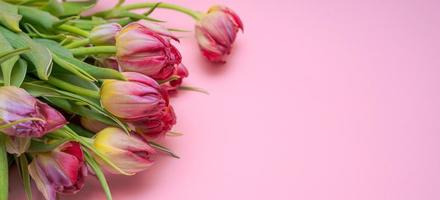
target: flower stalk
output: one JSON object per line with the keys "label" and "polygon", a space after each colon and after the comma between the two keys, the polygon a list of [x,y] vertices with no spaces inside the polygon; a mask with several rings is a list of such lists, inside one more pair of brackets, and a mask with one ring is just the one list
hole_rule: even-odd
{"label": "flower stalk", "polygon": [[181,6],[173,4],[167,3],[157,3],[148,2],[144,3],[137,3],[121,6],[120,5],[119,9],[124,10],[132,10],[146,8],[150,8],[154,7],[166,9],[173,10],[183,13],[190,16],[197,21],[200,20],[203,15],[203,13]]}
{"label": "flower stalk", "polygon": [[76,56],[83,56],[99,54],[115,54],[116,52],[116,47],[114,46],[96,46],[92,47],[82,47],[78,48],[70,49],[71,53]]}
{"label": "flower stalk", "polygon": [[2,133],[0,133],[0,200],[8,200],[8,167],[9,169],[8,162],[5,141],[7,136]]}

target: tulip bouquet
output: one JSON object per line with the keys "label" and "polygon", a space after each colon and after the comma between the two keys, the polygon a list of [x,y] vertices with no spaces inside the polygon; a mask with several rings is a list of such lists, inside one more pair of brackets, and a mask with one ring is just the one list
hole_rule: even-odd
{"label": "tulip bouquet", "polygon": [[83,11],[93,6],[97,0],[60,1],[56,0],[0,0],[0,200],[8,200],[8,172],[10,167],[17,167],[27,198],[32,199],[31,186],[33,181],[46,200],[56,200],[58,194],[73,194],[82,189],[86,175],[92,175],[99,180],[108,200],[111,196],[104,173],[132,175],[151,166],[156,155],[162,154],[177,157],[173,152],[159,143],[168,136],[179,134],[171,131],[176,119],[169,97],[180,90],[199,90],[182,84],[189,72],[182,62],[182,57],[175,45],[180,39],[174,35],[180,30],[165,27],[163,21],[150,17],[156,9],[168,9],[186,14],[195,19],[195,36],[203,55],[212,62],[224,62],[239,30],[244,28],[239,17],[229,8],[222,6],[213,6],[205,13],[168,3],[142,3],[126,4],[120,0],[113,8],[84,16]]}

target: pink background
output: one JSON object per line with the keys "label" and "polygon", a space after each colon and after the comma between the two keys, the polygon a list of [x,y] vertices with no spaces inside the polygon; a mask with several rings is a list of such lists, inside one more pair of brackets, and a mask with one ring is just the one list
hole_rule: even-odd
{"label": "pink background", "polygon": [[[180,160],[163,157],[150,170],[132,177],[111,176],[110,184],[115,200],[173,200],[180,199],[203,200],[245,199],[308,200],[440,200],[440,39],[440,2],[435,0],[278,0],[266,1],[244,0],[165,0],[203,10],[215,3],[228,5],[240,14],[245,24],[245,33],[238,36],[233,53],[226,65],[211,65],[200,56],[191,32],[183,35],[180,48],[191,74],[186,84],[206,88],[212,95],[184,92],[172,99],[179,119],[175,131],[184,132],[184,136],[167,140],[166,144],[181,156]],[[84,189],[76,196],[68,196],[61,199],[105,199],[97,181],[90,177]],[[154,17],[168,16],[169,24],[174,27],[192,29],[194,23],[186,16],[160,10]],[[11,199],[22,199],[21,188],[15,183]]]}

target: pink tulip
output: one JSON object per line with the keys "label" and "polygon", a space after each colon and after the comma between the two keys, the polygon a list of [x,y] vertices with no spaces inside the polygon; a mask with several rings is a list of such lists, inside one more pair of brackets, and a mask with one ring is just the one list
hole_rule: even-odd
{"label": "pink tulip", "polygon": [[50,152],[35,154],[33,159],[29,166],[29,172],[36,185],[39,190],[47,200],[56,200],[56,193],[67,194],[73,194],[79,191],[83,186],[85,177],[87,174],[87,168],[84,162],[83,153],[78,142],[66,142]]}
{"label": "pink tulip", "polygon": [[37,118],[41,120],[28,120],[8,128],[2,130],[2,132],[10,136],[23,137],[40,137],[46,134],[64,126],[67,123],[63,115],[53,108],[33,97],[23,89],[12,86],[0,87],[0,124],[3,125],[11,123],[20,120],[24,120],[27,118]]}
{"label": "pink tulip", "polygon": [[115,38],[116,34],[120,31],[122,27],[117,23],[109,23],[107,24],[99,25],[93,28],[90,33],[89,38],[91,43],[95,45],[114,45],[115,43]]}
{"label": "pink tulip", "polygon": [[169,104],[167,93],[160,86],[156,81],[144,75],[133,72],[123,72],[128,81],[112,80],[105,80],[102,85],[101,90],[101,102],[104,108],[114,115],[126,121],[134,121],[144,119],[162,117],[164,110]]}
{"label": "pink tulip", "polygon": [[229,8],[222,6],[215,6],[210,8],[207,14],[201,18],[199,22],[196,26],[196,37],[202,52],[205,57],[209,60],[213,62],[223,62],[226,55],[230,54],[231,48],[236,38],[237,33],[239,29],[243,30],[243,24],[241,20],[237,14]]}
{"label": "pink tulip", "polygon": [[[151,166],[153,163],[151,156],[155,154],[156,152],[148,143],[135,134],[131,134],[129,135],[119,128],[110,127],[105,129],[104,129],[97,134],[94,141],[94,146],[96,150],[108,158],[114,165],[127,174],[134,174],[144,170]],[[97,160],[109,171],[116,174],[121,173],[102,161],[98,158]]]}
{"label": "pink tulip", "polygon": [[170,42],[169,38],[161,36],[162,33],[158,33],[142,24],[142,23],[135,22],[129,24],[122,29],[116,37],[116,49],[117,47],[116,57],[122,70],[128,72],[138,72],[151,77],[157,80],[164,80],[170,77],[174,71],[176,65],[181,63],[181,56],[179,52]]}
{"label": "pink tulip", "polygon": [[101,88],[101,102],[104,108],[117,117],[134,126],[134,130],[140,134],[147,135],[159,135],[168,132],[176,121],[174,113],[172,108],[169,104],[169,100],[167,92],[154,80],[142,74],[131,72],[123,72],[128,81],[110,80],[105,80]]}

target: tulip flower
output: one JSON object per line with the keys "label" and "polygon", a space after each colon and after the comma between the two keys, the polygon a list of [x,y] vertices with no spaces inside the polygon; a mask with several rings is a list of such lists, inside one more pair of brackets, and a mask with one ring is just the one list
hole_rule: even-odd
{"label": "tulip flower", "polygon": [[131,72],[123,72],[124,75],[128,81],[110,80],[105,80],[102,85],[101,90],[101,103],[105,109],[114,115],[129,123],[137,133],[154,137],[161,135],[169,131],[176,122],[176,118],[174,114],[173,109],[169,104],[168,94],[156,81],[142,74]]}
{"label": "tulip flower", "polygon": [[169,39],[152,30],[141,23],[134,22],[127,25],[116,35],[116,57],[122,70],[126,72],[138,72],[151,77],[157,80],[164,80],[170,77],[174,72],[176,65],[181,64],[181,56],[178,50],[171,44]]}
{"label": "tulip flower", "polygon": [[115,43],[115,38],[116,34],[120,31],[122,27],[117,23],[109,23],[107,24],[99,25],[93,28],[90,33],[89,38],[91,43],[95,45],[114,45]]}
{"label": "tulip flower", "polygon": [[186,67],[182,64],[180,64],[176,69],[173,75],[178,77],[178,79],[170,81],[169,83],[163,84],[162,85],[163,88],[169,92],[167,93],[174,93],[176,92],[178,87],[181,86],[182,83],[184,78],[187,78],[189,75],[189,73]]}
{"label": "tulip flower", "polygon": [[101,90],[101,103],[105,109],[114,115],[126,121],[135,121],[143,119],[160,118],[163,114],[166,107],[168,107],[169,102],[167,93],[160,86],[156,81],[144,75],[133,72],[123,72],[128,81],[112,80],[105,80],[102,85]]}
{"label": "tulip flower", "polygon": [[96,133],[104,129],[110,125],[108,125],[103,123],[97,120],[89,118],[83,117],[81,117],[80,120],[81,125],[86,129],[94,133]]}
{"label": "tulip flower", "polygon": [[237,14],[229,8],[222,6],[215,6],[210,8],[207,14],[201,18],[197,25],[195,30],[196,34],[196,38],[199,44],[199,46],[204,56],[209,60],[213,62],[224,62],[224,57],[230,53],[232,45],[236,39],[236,35],[239,29],[243,30],[243,24],[241,20]]}
{"label": "tulip flower", "polygon": [[50,152],[41,153],[35,154],[33,160],[28,166],[30,175],[35,182],[38,189],[42,193],[46,200],[56,200],[56,193],[67,194],[73,194],[79,191],[84,186],[84,179],[87,174],[87,168],[84,162],[84,157],[81,149],[79,143],[75,142],[66,142]]}
{"label": "tulip flower", "polygon": [[[137,135],[133,134],[127,135],[122,129],[110,127],[99,132],[96,136],[93,144],[97,151],[105,156],[117,167],[124,172],[128,174],[134,174],[138,172],[142,171],[146,169],[154,163],[150,157],[156,153],[156,151]],[[106,169],[112,173],[118,173],[117,171],[103,162],[98,158],[97,159]]]}
{"label": "tulip flower", "polygon": [[[4,133],[11,136],[22,137],[40,137],[63,126],[67,123],[63,115],[53,108],[33,97],[23,89],[12,86],[0,87],[0,125],[4,125],[22,120],[24,121],[5,129],[1,130]],[[38,120],[25,120],[30,118],[35,119],[40,119]]]}

